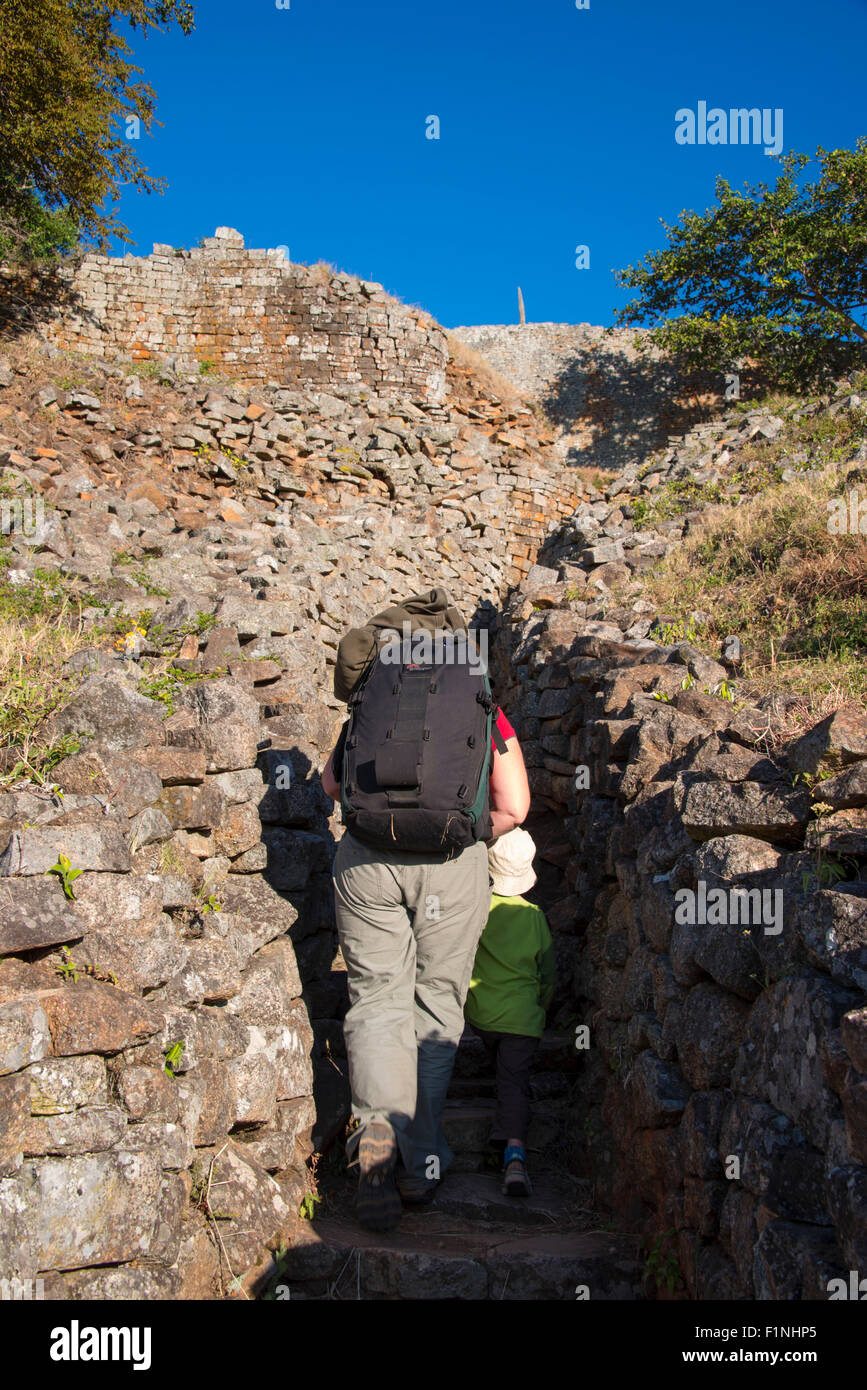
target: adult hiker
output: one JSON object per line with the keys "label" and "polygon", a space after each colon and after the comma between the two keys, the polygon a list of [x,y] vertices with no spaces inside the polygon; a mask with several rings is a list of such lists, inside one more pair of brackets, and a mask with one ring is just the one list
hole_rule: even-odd
{"label": "adult hiker", "polygon": [[347,971],[351,1006],[344,1021],[353,1110],[357,1125],[347,1141],[347,1158],[359,1168],[357,1217],[369,1230],[388,1230],[400,1222],[401,1202],[429,1201],[453,1157],[440,1121],[464,1022],[463,1011],[476,949],[490,906],[487,842],[524,821],[531,797],[523,759],[514,730],[491,699],[485,661],[443,589],[410,596],[346,635],[340,644],[334,682],[335,694],[350,701],[350,716],[321,776],[325,792],[342,803],[345,827],[333,865],[337,927]]}

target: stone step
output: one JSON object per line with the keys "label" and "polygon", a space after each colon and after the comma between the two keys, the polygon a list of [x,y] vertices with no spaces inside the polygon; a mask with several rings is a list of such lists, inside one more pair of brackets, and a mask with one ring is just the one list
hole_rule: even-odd
{"label": "stone step", "polygon": [[463,1102],[450,1102],[444,1107],[442,1122],[447,1141],[456,1154],[470,1152],[481,1155],[487,1151],[489,1134],[493,1121],[495,1110],[493,1101],[476,1100]]}
{"label": "stone step", "polygon": [[496,1085],[494,1078],[477,1077],[473,1078],[453,1077],[449,1089],[447,1098],[449,1102],[455,1100],[489,1099],[495,1097]]}
{"label": "stone step", "polygon": [[399,1228],[385,1235],[366,1232],[350,1217],[321,1217],[311,1223],[305,1242],[294,1245],[284,1256],[279,1281],[289,1289],[290,1298],[330,1298],[348,1300],[574,1300],[579,1297],[601,1300],[631,1301],[642,1296],[637,1237],[602,1232],[474,1223],[433,1207],[406,1212]]}
{"label": "stone step", "polygon": [[[488,1137],[494,1121],[495,1105],[493,1098],[476,1097],[465,1099],[449,1099],[443,1111],[442,1123],[447,1140],[455,1155],[455,1169],[461,1171],[476,1171],[485,1168],[488,1151]],[[529,1154],[545,1155],[551,1151],[561,1134],[562,1122],[557,1111],[543,1102],[533,1105],[526,1146]]]}
{"label": "stone step", "polygon": [[528,1198],[506,1197],[501,1190],[502,1176],[500,1172],[461,1173],[450,1170],[435,1198],[437,1210],[471,1221],[562,1229],[582,1221],[593,1225],[590,1185],[559,1176],[528,1162],[533,1192]]}
{"label": "stone step", "polygon": [[[481,1077],[453,1077],[449,1087],[448,1100],[486,1100],[496,1097],[496,1082],[493,1076]],[[543,1072],[532,1075],[530,1085],[531,1099],[540,1100],[558,1097],[565,1094],[574,1082],[567,1074],[559,1072]]]}

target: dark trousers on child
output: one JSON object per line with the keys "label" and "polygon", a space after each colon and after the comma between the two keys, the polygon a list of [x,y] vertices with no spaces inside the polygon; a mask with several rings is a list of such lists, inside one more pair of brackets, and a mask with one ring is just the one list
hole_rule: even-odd
{"label": "dark trousers on child", "polygon": [[484,1030],[471,1024],[472,1031],[481,1038],[496,1074],[496,1107],[495,1120],[490,1139],[492,1145],[505,1145],[508,1139],[513,1138],[526,1142],[530,1118],[530,1075],[532,1062],[539,1045],[539,1038],[528,1036]]}

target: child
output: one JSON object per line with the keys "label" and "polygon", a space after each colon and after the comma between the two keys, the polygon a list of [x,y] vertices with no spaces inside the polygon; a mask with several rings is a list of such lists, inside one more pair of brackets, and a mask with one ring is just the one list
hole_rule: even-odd
{"label": "child", "polygon": [[531,1064],[544,1028],[546,1011],[553,995],[555,975],[554,952],[549,928],[543,910],[518,895],[530,889],[537,879],[531,864],[536,850],[531,835],[518,827],[497,838],[489,847],[489,871],[493,891],[489,916],[478,947],[464,1013],[474,1032],[481,1037],[496,1072],[497,1108],[491,1144],[503,1147],[503,1193],[512,1196],[528,1196],[532,1190],[526,1167],[525,1144],[530,1115],[529,1085]]}

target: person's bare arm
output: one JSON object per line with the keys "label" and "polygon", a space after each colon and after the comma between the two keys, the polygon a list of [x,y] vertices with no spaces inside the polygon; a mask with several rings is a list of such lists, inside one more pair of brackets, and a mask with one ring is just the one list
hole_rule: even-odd
{"label": "person's bare arm", "polygon": [[495,838],[523,823],[530,809],[530,792],[524,760],[517,738],[513,737],[506,740],[506,753],[501,753],[495,748],[493,754],[493,767],[490,780],[490,795],[492,834]]}
{"label": "person's bare arm", "polygon": [[326,794],[334,800],[340,800],[340,787],[334,777],[333,761],[336,749],[335,748],[330,755],[321,775],[321,784]]}

